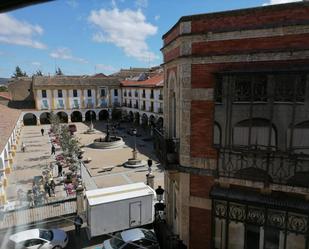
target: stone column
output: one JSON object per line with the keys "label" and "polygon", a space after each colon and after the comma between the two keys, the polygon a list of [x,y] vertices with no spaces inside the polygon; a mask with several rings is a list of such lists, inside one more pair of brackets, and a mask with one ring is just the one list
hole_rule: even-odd
{"label": "stone column", "polygon": [[51,110],[55,110],[55,100],[54,93],[54,89],[51,89]]}
{"label": "stone column", "polygon": [[81,94],[80,98],[81,108],[84,109],[85,108],[84,97],[84,89],[81,89]]}
{"label": "stone column", "polygon": [[71,109],[70,105],[69,90],[70,89],[66,89],[66,109]]}
{"label": "stone column", "polygon": [[78,215],[79,215],[83,214],[85,210],[84,209],[84,187],[81,185],[79,185],[76,190],[76,206],[77,210],[76,210]]}

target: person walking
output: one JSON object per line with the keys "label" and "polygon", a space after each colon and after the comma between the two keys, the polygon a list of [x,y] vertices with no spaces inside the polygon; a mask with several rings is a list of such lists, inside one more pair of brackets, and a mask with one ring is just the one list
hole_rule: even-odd
{"label": "person walking", "polygon": [[55,187],[56,185],[53,179],[52,179],[50,183],[50,187],[53,194],[54,197],[55,195]]}
{"label": "person walking", "polygon": [[83,223],[83,219],[78,215],[77,215],[74,220],[75,230],[76,235],[80,235],[80,230]]}
{"label": "person walking", "polygon": [[44,129],[42,127],[41,132],[42,136],[44,136]]}
{"label": "person walking", "polygon": [[56,149],[54,145],[55,144],[52,144],[51,151],[51,155],[55,155]]}
{"label": "person walking", "polygon": [[61,164],[62,163],[58,163],[58,177],[62,176],[62,172],[63,168]]}
{"label": "person walking", "polygon": [[51,196],[51,189],[49,183],[46,181],[44,186],[45,194],[47,193],[50,198]]}
{"label": "person walking", "polygon": [[26,146],[24,142],[22,142],[21,147],[22,152],[25,152],[26,148]]}

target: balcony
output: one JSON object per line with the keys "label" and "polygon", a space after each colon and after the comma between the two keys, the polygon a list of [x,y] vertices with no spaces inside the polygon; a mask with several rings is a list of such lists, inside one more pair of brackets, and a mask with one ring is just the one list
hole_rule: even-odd
{"label": "balcony", "polygon": [[220,177],[224,177],[255,181],[262,182],[268,184],[278,184],[296,187],[302,187],[309,188],[308,175],[309,177],[309,155],[303,154],[299,154],[281,151],[269,150],[261,148],[221,148],[218,150],[219,154],[217,166],[217,175]]}
{"label": "balcony", "polygon": [[163,100],[163,94],[159,94],[159,100]]}
{"label": "balcony", "polygon": [[158,113],[162,114],[163,112],[163,108],[158,108]]}
{"label": "balcony", "polygon": [[154,129],[154,148],[156,155],[158,158],[162,166],[163,166],[165,170],[169,170],[174,169],[178,166],[179,162],[179,140],[177,139],[165,139],[163,133],[156,129]]}

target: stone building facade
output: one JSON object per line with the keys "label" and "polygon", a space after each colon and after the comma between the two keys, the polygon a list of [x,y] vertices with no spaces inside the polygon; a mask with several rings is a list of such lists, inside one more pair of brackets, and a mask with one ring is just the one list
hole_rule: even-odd
{"label": "stone building facade", "polygon": [[165,169],[165,179],[167,223],[175,234],[190,248],[261,249],[275,248],[282,249],[304,249],[309,247],[309,124],[308,112],[309,104],[309,2],[286,4],[183,17],[163,36],[164,76],[164,132],[156,132],[155,146],[159,157]]}

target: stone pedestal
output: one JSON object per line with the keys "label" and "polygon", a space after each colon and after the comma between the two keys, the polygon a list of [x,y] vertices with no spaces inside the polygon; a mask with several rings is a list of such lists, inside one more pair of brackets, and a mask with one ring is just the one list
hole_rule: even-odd
{"label": "stone pedestal", "polygon": [[137,150],[134,149],[132,152],[133,158],[133,160],[137,160]]}
{"label": "stone pedestal", "polygon": [[149,172],[146,176],[146,184],[152,188],[153,190],[154,188],[154,175],[150,173]]}

